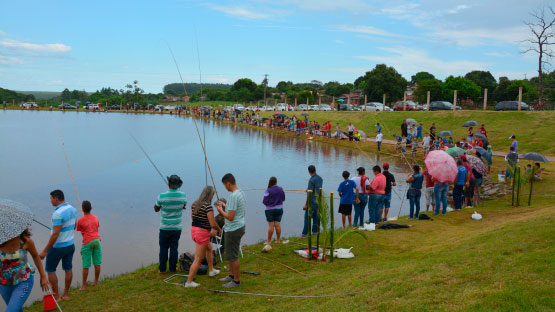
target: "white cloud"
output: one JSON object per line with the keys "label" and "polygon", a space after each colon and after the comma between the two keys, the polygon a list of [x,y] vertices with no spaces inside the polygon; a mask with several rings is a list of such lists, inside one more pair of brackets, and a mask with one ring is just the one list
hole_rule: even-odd
{"label": "white cloud", "polygon": [[28,43],[6,38],[7,39],[0,40],[0,46],[8,48],[12,48],[28,50],[32,51],[45,52],[51,52],[60,53],[67,52],[71,51],[71,47],[60,43],[48,44],[40,44]]}
{"label": "white cloud", "polygon": [[355,74],[359,75],[362,74],[363,74],[370,70],[369,69],[368,67],[342,67],[338,68],[326,68],[326,70],[331,71],[344,73]]}
{"label": "white cloud", "polygon": [[495,57],[509,57],[514,55],[508,52],[488,52],[484,55]]}
{"label": "white cloud", "polygon": [[525,25],[511,27],[499,29],[489,28],[443,29],[439,29],[427,34],[427,36],[445,44],[449,44],[463,46],[467,47],[483,45],[496,45],[506,43],[518,45],[528,36],[528,30]]}
{"label": "white cloud", "polygon": [[243,19],[265,19],[270,18],[270,15],[265,13],[259,12],[249,8],[237,6],[224,6],[211,4],[208,6],[214,10],[219,11],[231,16],[236,17]]}
{"label": "white cloud", "polygon": [[0,64],[7,65],[19,65],[24,64],[24,61],[18,58],[14,57],[8,57],[0,55]]}
{"label": "white cloud", "polygon": [[388,53],[385,55],[356,56],[356,58],[386,64],[395,68],[406,77],[409,77],[415,73],[421,71],[426,71],[431,72],[439,76],[458,75],[463,75],[472,70],[484,70],[492,64],[489,63],[463,60],[457,61],[446,61],[432,57],[425,51],[408,47],[390,48],[379,47],[378,49]]}
{"label": "white cloud", "polygon": [[342,40],[336,39],[338,40],[334,40],[335,43],[340,44],[344,44],[344,41]]}
{"label": "white cloud", "polygon": [[0,31],[0,36],[6,36],[9,35],[5,32],[1,30]]}
{"label": "white cloud", "polygon": [[339,10],[344,10],[358,13],[370,10],[375,8],[374,6],[363,0],[313,0],[292,0],[288,1],[284,1],[283,3],[290,3],[302,9],[313,11],[331,11],[335,12]]}
{"label": "white cloud", "polygon": [[349,32],[366,34],[383,36],[394,37],[400,37],[400,35],[398,34],[392,33],[382,29],[376,28],[371,26],[359,25],[338,25],[335,27],[337,30]]}
{"label": "white cloud", "polygon": [[462,10],[470,8],[470,6],[466,5],[459,5],[457,6],[453,9],[448,10],[447,13],[451,14],[455,14],[461,11]]}

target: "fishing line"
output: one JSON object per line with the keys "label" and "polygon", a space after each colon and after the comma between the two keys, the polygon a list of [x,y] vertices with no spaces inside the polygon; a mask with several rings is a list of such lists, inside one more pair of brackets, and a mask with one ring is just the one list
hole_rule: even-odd
{"label": "fishing line", "polygon": [[74,189],[77,196],[77,198],[79,205],[81,204],[80,197],[77,188],[76,184],[72,171],[67,154],[65,147],[65,143],[64,143],[61,131],[61,129],[58,124],[58,130],[60,138],[65,159],[68,169],[70,175],[72,180]]}
{"label": "fishing line", "polygon": [[[206,154],[206,150],[203,142],[200,133],[197,122],[196,123],[196,118],[192,117],[193,121],[195,125],[195,127],[203,152],[205,159],[206,165],[212,181],[212,183],[214,187],[217,199],[219,199],[219,197],[216,186],[214,180],[210,165]],[[174,60],[177,70],[179,74],[182,85],[185,90],[185,85],[180,72],[179,67],[176,61],[172,51],[169,45],[170,44],[166,42]]]}
{"label": "fishing line", "polygon": [[[219,290],[211,289],[207,289],[207,291],[218,293],[236,294],[243,295],[259,296],[270,297],[294,298],[321,298],[337,296],[342,296],[337,294],[329,295],[285,295],[273,294],[253,293],[239,292],[231,291]],[[346,296],[348,295],[351,296],[355,295],[358,293],[347,293],[342,295]]]}
{"label": "fishing line", "polygon": [[47,229],[50,230],[52,229],[48,226],[42,223],[35,219],[32,220],[34,221],[40,225],[41,225]]}
{"label": "fishing line", "polygon": [[[201,102],[203,101],[203,93],[202,76],[200,58],[198,39],[196,27],[194,25],[195,34],[196,48],[198,65],[199,75],[200,86]],[[207,168],[207,162],[205,158],[205,185],[208,185]],[[206,146],[205,124],[205,122],[203,122],[203,123],[203,133],[204,145]],[[204,111],[201,112],[204,114]]]}
{"label": "fishing line", "polygon": [[168,182],[164,176],[152,160],[146,152],[142,146],[134,136],[130,133],[129,134],[133,139],[138,146],[147,158],[154,168],[158,173],[163,180],[164,182],[164,184],[168,185]]}

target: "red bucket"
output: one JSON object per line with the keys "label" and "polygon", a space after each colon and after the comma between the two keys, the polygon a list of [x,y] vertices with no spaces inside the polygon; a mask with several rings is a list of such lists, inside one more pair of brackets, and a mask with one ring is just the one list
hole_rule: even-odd
{"label": "red bucket", "polygon": [[57,309],[57,307],[55,299],[55,293],[48,293],[43,296],[43,311],[56,311]]}

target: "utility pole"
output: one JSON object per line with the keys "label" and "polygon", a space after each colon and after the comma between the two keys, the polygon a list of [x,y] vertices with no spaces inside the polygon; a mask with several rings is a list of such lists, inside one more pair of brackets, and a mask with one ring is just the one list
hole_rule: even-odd
{"label": "utility pole", "polygon": [[267,76],[268,78],[268,74],[265,74],[264,77],[265,77],[262,83],[263,83],[264,87],[264,106],[267,106],[266,99],[267,89],[268,81]]}

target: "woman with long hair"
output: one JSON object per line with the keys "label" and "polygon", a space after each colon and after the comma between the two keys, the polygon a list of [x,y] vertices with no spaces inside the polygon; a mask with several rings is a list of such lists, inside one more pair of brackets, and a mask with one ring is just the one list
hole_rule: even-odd
{"label": "woman with long hair", "polygon": [[281,227],[280,223],[282,218],[283,212],[283,203],[285,200],[285,194],[282,188],[277,185],[277,177],[271,177],[268,184],[268,187],[264,194],[263,203],[266,207],[265,209],[265,213],[268,224],[268,234],[266,244],[270,244],[271,242],[274,231],[275,229],[276,235],[276,243],[280,244],[281,232]]}
{"label": "woman with long hair", "polygon": [[23,311],[23,306],[30,294],[33,287],[35,269],[28,261],[28,252],[30,254],[40,275],[40,284],[43,291],[48,291],[48,279],[42,263],[33,241],[30,237],[31,235],[29,229],[25,229],[20,235],[0,244],[0,293],[7,306],[6,311]]}
{"label": "woman with long hair", "polygon": [[215,221],[213,208],[211,204],[215,191],[212,186],[206,186],[202,191],[198,199],[192,204],[191,209],[192,222],[191,233],[193,241],[196,243],[196,248],[194,260],[191,266],[185,287],[196,287],[200,285],[194,282],[193,280],[201,264],[202,260],[206,257],[207,262],[209,269],[209,276],[212,277],[219,274],[219,270],[214,269],[213,262],[213,250],[210,241],[210,237],[216,236],[219,233],[221,233],[221,229]]}

